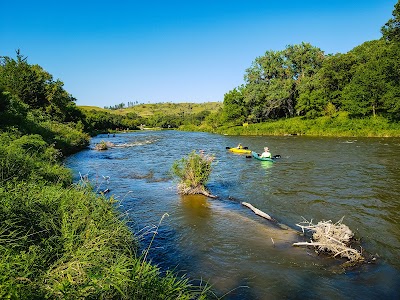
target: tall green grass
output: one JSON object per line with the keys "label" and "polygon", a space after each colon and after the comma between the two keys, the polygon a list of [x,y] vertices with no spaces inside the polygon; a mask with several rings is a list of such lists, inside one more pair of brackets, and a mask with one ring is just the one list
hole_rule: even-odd
{"label": "tall green grass", "polygon": [[71,172],[57,163],[60,156],[60,151],[49,145],[38,135],[20,136],[5,133],[0,135],[0,182],[15,181],[25,181],[29,180],[38,181],[43,181],[55,183],[60,183],[66,186],[70,184],[72,179]]}
{"label": "tall green grass", "polygon": [[[134,234],[128,227],[126,214],[118,210],[118,203],[112,198],[97,195],[86,185],[71,185],[71,172],[58,164],[58,151],[42,139],[39,135],[21,136],[14,134],[1,134],[0,140],[0,299],[187,299],[205,299],[209,288],[205,286],[195,287],[186,277],[178,277],[172,272],[164,272],[146,260],[146,256],[138,253],[138,242]],[[147,251],[152,251],[150,246]]]}

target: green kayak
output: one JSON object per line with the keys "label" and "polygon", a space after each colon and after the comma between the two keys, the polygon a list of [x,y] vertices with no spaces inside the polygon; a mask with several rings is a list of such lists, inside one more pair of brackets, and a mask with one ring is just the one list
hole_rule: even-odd
{"label": "green kayak", "polygon": [[259,154],[253,151],[252,150],[252,155],[255,159],[259,160],[264,161],[274,162],[274,159],[270,158],[263,158],[259,156]]}

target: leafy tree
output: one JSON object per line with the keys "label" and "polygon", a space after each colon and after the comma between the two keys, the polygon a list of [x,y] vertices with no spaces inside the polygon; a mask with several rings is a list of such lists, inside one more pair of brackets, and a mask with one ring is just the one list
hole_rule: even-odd
{"label": "leafy tree", "polygon": [[295,108],[298,97],[299,88],[307,78],[313,77],[321,67],[325,57],[324,52],[308,43],[303,43],[299,45],[288,45],[284,51],[267,51],[264,56],[259,57],[253,62],[251,67],[247,69],[245,74],[246,86],[244,102],[248,109],[249,113],[247,119],[254,122],[264,121],[268,119],[276,119],[282,117],[291,117],[295,115]]}
{"label": "leafy tree", "polygon": [[343,88],[343,109],[349,111],[350,115],[361,116],[374,116],[377,114],[385,115],[391,118],[398,118],[399,113],[400,89],[400,79],[399,81],[400,72],[398,58],[400,54],[400,47],[394,44],[388,44],[383,40],[378,40],[365,43],[355,48],[351,51],[357,58],[356,62],[353,66],[354,74],[350,82]]}
{"label": "leafy tree", "polygon": [[332,104],[335,108],[335,110],[340,108],[342,104],[342,93],[344,88],[352,79],[354,72],[353,66],[356,64],[357,60],[355,53],[348,53],[346,54],[339,54],[327,56],[324,60],[321,67],[316,74],[311,77],[304,78],[298,85],[299,96],[297,100],[296,108],[297,114],[312,118],[318,117],[325,114],[327,106],[328,104],[330,107],[329,111],[332,111]]}
{"label": "leafy tree", "polygon": [[0,127],[14,126],[22,123],[26,118],[28,112],[28,108],[26,104],[22,103],[16,96],[12,96],[9,92],[3,92],[0,87]]}
{"label": "leafy tree", "polygon": [[398,1],[395,5],[392,14],[393,18],[389,19],[387,23],[381,28],[381,32],[383,35],[384,39],[389,41],[400,42],[400,1]]}
{"label": "leafy tree", "polygon": [[48,80],[51,80],[51,75],[46,72],[39,66],[30,66],[27,62],[27,58],[22,56],[18,49],[16,60],[8,57],[1,57],[0,66],[0,83],[5,89],[7,91],[14,95],[17,95],[21,100],[32,108],[39,108],[43,107],[47,104],[46,93],[46,89],[45,85]]}
{"label": "leafy tree", "polygon": [[211,127],[214,130],[220,126],[222,126],[224,122],[222,115],[223,115],[222,108],[218,111],[213,113],[211,113],[205,118],[204,123]]}
{"label": "leafy tree", "polygon": [[83,116],[73,103],[77,100],[64,90],[62,81],[58,80],[54,81],[52,75],[47,72],[38,65],[32,65],[28,64],[27,60],[18,49],[16,59],[5,57],[0,57],[0,85],[8,92],[17,97],[24,103],[28,105],[31,109],[36,109],[48,115],[51,119],[63,122],[68,122],[72,121],[76,122]]}
{"label": "leafy tree", "polygon": [[299,95],[297,101],[295,109],[298,115],[304,116],[308,118],[313,118],[318,117],[322,115],[325,107],[327,105],[328,101],[321,83],[321,77],[319,76],[310,77],[304,78],[298,88]]}
{"label": "leafy tree", "polygon": [[350,116],[374,116],[379,114],[394,120],[400,120],[400,1],[394,6],[393,17],[380,29],[384,37],[380,40],[367,42],[344,54],[338,54],[325,56],[323,51],[305,42],[298,45],[288,45],[284,51],[267,51],[264,56],[257,57],[246,71],[245,76],[245,85],[239,89],[235,89],[227,93],[224,98],[224,121],[240,123],[244,119],[251,122],[259,122],[297,115],[313,118],[324,115],[333,116],[340,110],[348,111]]}
{"label": "leafy tree", "polygon": [[223,119],[228,122],[233,122],[237,125],[241,124],[244,120],[247,111],[244,100],[244,96],[241,88],[235,88],[224,95]]}
{"label": "leafy tree", "polygon": [[366,116],[371,115],[375,116],[377,111],[383,108],[382,96],[384,93],[386,88],[386,84],[381,70],[373,68],[380,66],[376,60],[367,64],[361,65],[358,69],[356,74],[349,85],[346,86],[343,93],[343,108],[348,111],[353,115],[357,115]]}
{"label": "leafy tree", "polygon": [[300,80],[306,77],[310,77],[314,75],[320,68],[324,60],[325,56],[323,52],[319,48],[315,47],[308,43],[303,43],[299,45],[291,45],[287,46],[285,53],[286,58],[292,74],[295,80]]}

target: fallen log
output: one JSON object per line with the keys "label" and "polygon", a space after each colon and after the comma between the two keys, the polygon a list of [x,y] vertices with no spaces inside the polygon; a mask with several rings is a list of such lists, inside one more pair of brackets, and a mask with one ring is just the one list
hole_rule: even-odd
{"label": "fallen log", "polygon": [[249,203],[245,202],[241,202],[242,205],[247,207],[252,210],[255,214],[260,216],[264,218],[274,222],[275,221],[271,216],[264,212],[256,208],[252,205]]}

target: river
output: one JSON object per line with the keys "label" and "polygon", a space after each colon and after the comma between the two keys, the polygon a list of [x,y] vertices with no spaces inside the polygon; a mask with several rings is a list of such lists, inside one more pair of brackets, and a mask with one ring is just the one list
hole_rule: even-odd
{"label": "river", "polygon": [[[148,257],[163,270],[171,269],[180,274],[185,274],[197,284],[200,280],[210,283],[217,296],[231,299],[400,299],[400,138],[325,138],[298,136],[276,137],[228,136],[194,132],[162,131],[141,131],[130,133],[122,133],[115,136],[100,135],[92,139],[90,148],[67,158],[66,165],[73,170],[75,181],[86,174],[99,191],[107,189],[120,201],[119,208],[133,221],[129,224],[141,242],[141,250],[149,249]],[[242,201],[248,202],[295,230],[300,229],[295,225],[305,219],[316,222],[323,220],[337,221],[344,217],[343,222],[360,238],[363,249],[378,258],[375,262],[345,270],[340,266],[343,260],[317,255],[311,249],[292,247],[292,243],[300,238],[290,230],[284,230],[259,217],[242,205]],[[170,174],[172,163],[193,151],[202,149],[216,157],[208,187],[218,199],[210,199],[203,196],[184,197],[177,194],[176,185]],[[261,153],[264,146],[268,146],[273,154],[280,154],[282,158],[273,163],[263,162],[227,151],[225,147],[234,147],[239,143]],[[118,146],[104,151],[93,150],[95,144],[102,140],[111,142]],[[150,245],[156,225],[159,232]]]}

